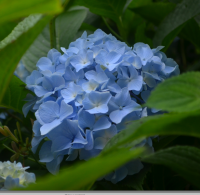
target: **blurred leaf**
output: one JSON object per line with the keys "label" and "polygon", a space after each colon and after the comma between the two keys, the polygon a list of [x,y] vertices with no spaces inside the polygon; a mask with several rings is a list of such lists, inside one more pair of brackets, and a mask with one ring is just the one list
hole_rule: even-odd
{"label": "blurred leaf", "polygon": [[11,22],[4,23],[0,25],[0,30],[1,28],[0,35],[0,42],[2,40],[11,33],[11,32],[18,23],[19,22],[13,21],[9,21]]}
{"label": "blurred leaf", "polygon": [[200,178],[200,149],[194,147],[186,146],[175,146],[149,155],[143,158],[142,157],[142,161],[154,164],[159,164],[164,165],[169,167],[190,182],[198,187],[200,187],[200,182],[199,184]]}
{"label": "blurred leaf", "polygon": [[31,72],[36,69],[37,69],[36,66],[37,61],[42,57],[47,56],[48,51],[51,49],[50,44],[50,40],[49,25],[47,25],[43,30],[39,36],[37,37],[33,43],[26,52],[23,56],[22,59],[23,64],[29,72]]}
{"label": "blurred leaf", "polygon": [[0,23],[1,23],[12,20],[27,16],[34,13],[51,14],[56,14],[61,12],[62,10],[61,4],[59,0],[22,0],[18,1],[14,0],[10,0],[9,2],[6,0],[0,0]]}
{"label": "blurred leaf", "polygon": [[199,123],[200,112],[193,112],[191,113],[175,113],[165,114],[154,116],[150,116],[139,119],[141,120],[133,121],[133,122],[127,129],[120,132],[111,139],[107,144],[103,150],[103,154],[111,151],[118,146],[123,146],[125,143],[126,145],[131,143],[132,146],[139,143],[141,140],[151,136],[160,135],[184,135],[189,136],[200,137],[200,132],[197,126]]}
{"label": "blurred leaf", "polygon": [[20,36],[25,32],[26,32],[36,24],[42,17],[42,15],[40,14],[33,14],[26,18],[18,24],[8,36],[0,42],[0,49],[4,48],[7,45],[13,42]]}
{"label": "blurred leaf", "polygon": [[132,0],[128,7],[129,8],[134,8],[143,6],[148,5],[152,3],[152,0],[141,0],[143,1],[139,0]]}
{"label": "blurred leaf", "polygon": [[171,78],[163,82],[157,86],[150,96],[146,104],[148,106],[152,108],[161,109],[166,111],[183,112],[188,112],[198,110],[200,110],[200,73],[198,72],[189,72],[176,77]]}
{"label": "blurred leaf", "polygon": [[68,11],[63,13],[56,18],[56,30],[57,44],[58,44],[57,48],[60,49],[60,47],[63,47],[68,48],[70,42],[74,41],[74,39],[75,35],[86,17],[87,13],[87,9],[83,8],[82,9],[78,8],[80,9]]}
{"label": "blurred leaf", "polygon": [[187,21],[195,16],[199,13],[200,13],[200,1],[198,0],[192,0],[194,1],[187,0],[183,0],[181,3],[177,4],[176,8],[168,15],[167,15],[159,26],[154,37],[153,43],[154,41],[154,46],[158,46],[163,44],[162,43],[164,39],[167,35],[178,27],[185,23]]}
{"label": "blurred leaf", "polygon": [[20,113],[22,113],[22,109],[23,105],[25,102],[23,100],[26,96],[27,92],[24,88],[23,86],[24,84],[20,79],[15,76],[13,76],[6,90],[4,97],[0,103],[0,104],[1,107],[5,107],[11,109]]}
{"label": "blurred leaf", "polygon": [[191,19],[186,23],[186,24],[181,32],[180,36],[189,41],[195,46],[200,49],[200,28],[196,21],[197,20]]}
{"label": "blurred leaf", "polygon": [[126,0],[108,0],[104,1],[100,0],[78,0],[78,4],[89,8],[91,12],[95,13],[95,14],[109,18],[113,20],[117,23],[120,21],[121,21],[121,17],[123,12],[123,9],[126,3]]}
{"label": "blurred leaf", "polygon": [[165,17],[166,16],[175,8],[175,4],[171,3],[158,2],[156,3],[152,3],[144,6],[133,8],[131,6],[131,10],[135,13],[139,14],[142,17],[148,21],[153,22],[151,23],[159,24]]}
{"label": "blurred leaf", "polygon": [[146,23],[144,22],[140,24],[136,30],[135,37],[135,42],[143,42],[147,44],[151,47],[152,47],[152,40],[145,35]]}
{"label": "blurred leaf", "polygon": [[13,75],[13,73],[25,51],[28,49],[35,39],[41,32],[46,25],[50,20],[53,16],[46,16],[40,20],[31,28],[26,32],[22,34],[19,38],[2,49],[0,51],[0,57],[1,61],[0,68],[1,69],[0,76],[0,87],[1,91],[0,96],[0,103],[2,100]]}
{"label": "blurred leaf", "polygon": [[36,182],[38,183],[36,184],[30,185],[26,188],[20,189],[18,190],[80,190],[85,188],[85,186],[89,185],[98,178],[103,176],[114,170],[124,164],[130,160],[137,158],[144,152],[144,148],[138,148],[134,150],[124,149],[122,149],[109,153],[109,155],[100,155],[94,158],[93,158],[86,162],[82,162],[78,164],[72,166],[64,170],[60,170],[60,173],[56,176],[52,176],[44,177]]}
{"label": "blurred leaf", "polygon": [[124,179],[121,181],[117,183],[117,185],[122,186],[126,186],[136,190],[143,190],[143,187],[144,181],[148,172],[150,171],[151,167],[150,165],[145,164],[143,169],[138,173],[133,175],[129,175]]}

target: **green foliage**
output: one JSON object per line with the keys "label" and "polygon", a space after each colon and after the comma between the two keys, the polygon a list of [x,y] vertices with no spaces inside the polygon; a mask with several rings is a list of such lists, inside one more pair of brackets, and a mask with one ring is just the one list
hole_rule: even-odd
{"label": "green foliage", "polygon": [[61,12],[62,10],[62,8],[59,0],[30,0],[28,1],[24,0],[18,1],[12,0],[8,2],[9,1],[4,0],[0,0],[0,23],[6,22],[8,21],[22,17],[29,16],[27,15],[35,13],[50,14],[56,14]]}
{"label": "green foliage", "polygon": [[20,79],[15,76],[13,76],[8,86],[3,99],[2,100],[0,104],[1,107],[3,107],[11,109],[20,113],[22,113],[22,109],[23,105],[25,102],[23,100],[26,96],[27,92],[24,88],[24,84]]}
{"label": "green foliage", "polygon": [[198,187],[200,187],[200,182],[199,184],[200,176],[200,149],[194,148],[196,147],[182,146],[177,146],[163,150],[142,158],[142,161],[154,164],[159,164],[164,165],[169,167],[190,182]]}
{"label": "green foliage", "polygon": [[61,46],[62,47],[68,48],[70,42],[74,41],[74,39],[75,35],[83,22],[87,14],[87,9],[83,8],[76,8],[78,9],[68,11],[63,13],[56,18],[56,31],[57,47],[59,50]]}
{"label": "green foliage", "polygon": [[165,37],[171,32],[186,22],[193,17],[200,13],[199,7],[200,5],[200,1],[196,0],[192,1],[188,0],[184,0],[179,4],[178,4],[174,10],[168,15],[167,15],[159,26],[154,37],[154,39],[153,41],[155,46],[161,45]]}
{"label": "green foliage", "polygon": [[[123,149],[122,149],[115,151],[112,152],[107,155],[100,155],[86,162],[83,162],[72,166],[64,170],[59,171],[61,173],[56,176],[48,176],[44,178],[39,181],[37,181],[37,184],[30,185],[30,186],[24,189],[25,190],[81,190],[86,188],[84,187],[89,185],[97,179],[107,174],[113,170],[114,170],[132,159],[138,158],[140,156],[144,153],[144,148],[139,148],[135,150]],[[18,190],[22,190],[21,188]]]}
{"label": "green foliage", "polygon": [[198,72],[189,72],[191,73],[186,73],[180,76],[171,78],[162,83],[153,91],[151,96],[150,97],[147,102],[147,106],[167,111],[180,112],[188,112],[198,110],[200,110],[200,85],[199,87],[200,73]]}
{"label": "green foliage", "polygon": [[89,8],[91,12],[95,13],[95,14],[110,18],[111,19],[117,23],[121,21],[121,17],[123,12],[123,9],[126,3],[126,0],[123,1],[119,0],[108,0],[104,1],[98,0],[78,0],[78,4]]}
{"label": "green foliage", "polygon": [[36,69],[36,64],[39,58],[40,59],[42,57],[47,56],[47,54],[51,47],[50,46],[50,40],[49,25],[47,25],[31,45],[24,55],[23,54],[22,61],[27,70],[31,72]]}
{"label": "green foliage", "polygon": [[45,16],[40,20],[31,28],[26,32],[24,33],[18,38],[13,42],[9,44],[1,50],[0,51],[0,58],[2,59],[2,63],[0,65],[1,72],[0,73],[0,87],[1,91],[0,96],[0,102],[1,102],[4,95],[11,80],[14,71],[16,67],[22,56],[29,47],[33,42],[34,40],[40,33],[52,17],[50,16]]}
{"label": "green foliage", "polygon": [[139,139],[144,139],[151,136],[160,135],[184,135],[191,136],[200,137],[200,132],[198,128],[196,128],[199,121],[200,114],[199,112],[196,112],[192,113],[179,113],[181,114],[173,113],[154,116],[149,116],[133,122],[127,129],[122,131],[116,135],[108,142],[103,151],[103,152],[107,153],[108,152],[117,146],[123,146],[123,145],[128,143],[132,143],[132,145],[137,144]]}

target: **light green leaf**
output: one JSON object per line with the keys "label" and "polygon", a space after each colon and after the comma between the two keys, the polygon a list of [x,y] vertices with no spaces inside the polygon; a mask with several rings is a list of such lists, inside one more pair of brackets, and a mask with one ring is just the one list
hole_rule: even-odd
{"label": "light green leaf", "polygon": [[86,17],[87,13],[87,9],[86,8],[82,8],[82,9],[73,10],[65,12],[60,15],[56,18],[56,28],[57,46],[58,44],[57,48],[60,49],[60,47],[63,47],[68,48],[70,42],[74,41],[74,38],[78,30]]}
{"label": "light green leaf", "polygon": [[18,64],[18,63],[23,55],[33,42],[38,35],[40,34],[44,27],[45,27],[52,17],[53,16],[46,16],[40,20],[31,28],[26,32],[24,33],[13,42],[7,45],[7,46],[0,50],[0,57],[1,61],[0,66],[1,71],[0,74],[0,90],[1,88],[0,95],[0,102],[1,102],[4,95],[10,82],[14,72]]}
{"label": "light green leaf", "polygon": [[123,9],[126,3],[126,0],[108,0],[104,1],[100,0],[78,0],[78,4],[86,7],[90,9],[90,11],[98,15],[106,17],[111,19],[117,23],[121,20],[122,12],[123,14]]}
{"label": "light green leaf", "polygon": [[154,108],[161,109],[166,111],[181,112],[188,112],[198,110],[200,110],[200,73],[198,72],[189,72],[176,77],[171,78],[158,85],[154,91],[152,91],[152,93],[149,98],[146,104],[148,106],[152,108]]}
{"label": "light green leaf", "polygon": [[162,22],[159,26],[154,37],[153,43],[154,41],[154,46],[158,46],[163,44],[162,43],[165,37],[171,32],[195,16],[199,13],[200,13],[200,1],[198,0],[192,0],[194,1],[187,0],[183,0],[181,3],[177,4],[176,8],[167,16],[166,16]]}
{"label": "light green leaf", "polygon": [[80,190],[85,189],[85,186],[89,185],[93,182],[97,180],[99,178],[105,175],[119,167],[131,160],[137,158],[143,154],[144,150],[144,148],[138,148],[134,150],[125,149],[121,149],[112,152],[107,155],[100,155],[86,162],[82,162],[72,166],[66,169],[60,170],[60,173],[56,176],[52,176],[44,177],[36,182],[38,183],[36,184],[30,185],[26,188],[21,189],[21,188],[18,190]]}
{"label": "light green leaf", "polygon": [[20,113],[22,113],[22,109],[23,105],[25,102],[23,100],[26,96],[27,92],[24,87],[24,83],[18,78],[15,76],[13,76],[9,84],[7,89],[6,90],[4,97],[0,103],[0,107],[5,107],[11,109]]}
{"label": "light green leaf", "polygon": [[1,23],[12,20],[27,16],[34,13],[49,14],[56,14],[61,12],[62,11],[61,2],[58,0],[22,0],[18,1],[14,0],[10,0],[9,2],[6,0],[0,0],[0,23]]}
{"label": "light green leaf", "polygon": [[117,147],[124,146],[125,144],[129,146],[132,145],[132,146],[138,143],[143,139],[144,139],[151,136],[160,135],[180,135],[191,136],[200,137],[200,132],[198,128],[199,120],[200,116],[200,112],[193,112],[191,113],[175,113],[165,114],[154,116],[149,116],[133,122],[130,126],[127,127],[127,129],[122,131],[116,135],[108,142],[103,151],[103,153],[106,153],[111,151]]}
{"label": "light green leaf", "polygon": [[200,187],[200,149],[194,147],[186,146],[177,146],[175,147],[169,148],[155,153],[142,158],[142,161],[154,164],[159,164],[167,166],[179,174],[187,180],[198,187]]}
{"label": "light green leaf", "polygon": [[51,49],[50,44],[50,40],[49,25],[47,25],[43,30],[39,36],[37,37],[33,43],[22,57],[22,61],[24,65],[29,72],[31,72],[36,69],[37,69],[36,66],[37,61],[42,57],[48,56],[47,55],[48,51]]}

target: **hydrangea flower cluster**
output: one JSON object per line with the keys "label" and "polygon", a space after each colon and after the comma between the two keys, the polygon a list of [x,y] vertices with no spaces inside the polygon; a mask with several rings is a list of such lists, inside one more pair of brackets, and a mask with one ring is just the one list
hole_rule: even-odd
{"label": "hydrangea flower cluster", "polygon": [[[33,127],[34,135],[32,142],[32,149],[34,153],[42,139],[49,138],[42,146],[39,153],[40,161],[45,162],[48,170],[54,174],[58,171],[59,166],[65,155],[68,155],[66,161],[73,161],[79,156],[79,160],[87,160],[99,154],[111,138],[121,131],[125,129],[130,122],[158,111],[154,110],[144,109],[139,105],[144,103],[152,90],[159,83],[171,76],[179,73],[179,68],[175,61],[169,58],[161,51],[162,46],[152,49],[147,44],[141,43],[136,43],[133,48],[118,40],[110,34],[108,35],[99,29],[92,34],[88,36],[86,32],[79,38],[70,44],[68,49],[61,47],[63,54],[52,48],[48,53],[47,57],[43,57],[38,61],[36,65],[38,69],[33,71],[26,79],[27,88],[35,93],[37,96],[28,95],[25,101],[28,101],[23,108],[25,116],[30,109],[35,112],[36,120]],[[115,183],[126,177],[126,175],[132,175],[140,171],[143,167],[142,163],[137,159],[116,170],[104,178]],[[139,145],[146,145],[152,148],[152,143],[151,138],[148,138]]]}
{"label": "hydrangea flower cluster", "polygon": [[21,163],[20,162],[16,163],[17,162],[12,163],[9,161],[5,162],[1,162],[0,160],[0,190],[8,190],[15,187],[24,187],[31,183],[34,183],[36,179],[34,173],[29,173],[24,171],[30,167],[23,167]]}

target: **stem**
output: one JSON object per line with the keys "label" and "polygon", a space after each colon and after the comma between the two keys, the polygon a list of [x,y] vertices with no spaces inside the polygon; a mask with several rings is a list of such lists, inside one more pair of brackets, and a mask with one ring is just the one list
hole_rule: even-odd
{"label": "stem", "polygon": [[109,25],[104,17],[102,17],[103,20],[107,27],[112,33],[114,35],[122,41],[124,41],[122,37],[115,32]]}
{"label": "stem", "polygon": [[[4,144],[2,144],[4,147],[13,153],[16,154],[16,152],[6,145]],[[36,162],[33,158],[28,157],[26,158],[32,161],[37,163],[37,160]],[[22,156],[24,159],[25,156],[21,154],[19,155]],[[44,164],[39,162],[38,163],[41,165],[42,165]]]}
{"label": "stem", "polygon": [[23,121],[23,120],[11,113],[7,110],[4,110],[5,112],[13,118],[14,118],[25,126],[23,127],[26,127],[28,131],[29,130],[31,132],[33,131],[30,129],[29,128]]}
{"label": "stem", "polygon": [[20,125],[17,121],[17,128],[20,139],[21,143],[23,143],[23,141],[20,128]]}
{"label": "stem", "polygon": [[50,32],[50,36],[51,48],[55,48],[56,50],[56,39],[55,24],[55,16],[50,22],[49,26]]}

